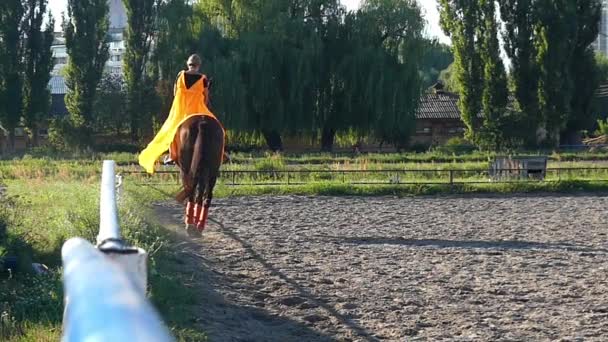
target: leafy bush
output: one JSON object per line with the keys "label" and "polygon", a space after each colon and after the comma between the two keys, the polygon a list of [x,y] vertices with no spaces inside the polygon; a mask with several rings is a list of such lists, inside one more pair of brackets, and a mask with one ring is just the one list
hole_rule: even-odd
{"label": "leafy bush", "polygon": [[453,137],[448,140],[444,145],[438,146],[435,150],[441,153],[450,154],[466,154],[474,152],[477,148],[467,140],[461,137]]}
{"label": "leafy bush", "polygon": [[285,169],[285,161],[280,154],[275,154],[255,162],[254,169],[258,171],[280,171]]}
{"label": "leafy bush", "polygon": [[411,145],[410,150],[417,153],[423,153],[428,152],[431,146],[427,144],[416,143],[416,144]]}
{"label": "leafy bush", "polygon": [[603,120],[599,119],[601,120],[597,120],[598,128],[596,132],[597,135],[603,135],[608,136],[608,119],[604,120]]}

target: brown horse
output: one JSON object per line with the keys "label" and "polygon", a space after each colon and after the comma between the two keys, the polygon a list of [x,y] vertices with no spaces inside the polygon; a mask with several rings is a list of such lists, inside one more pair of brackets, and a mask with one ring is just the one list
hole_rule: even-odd
{"label": "brown horse", "polygon": [[188,229],[195,225],[199,232],[204,231],[213,195],[213,191],[224,155],[223,151],[224,145],[224,132],[220,123],[212,117],[196,115],[186,120],[179,128],[177,133],[179,138],[179,155],[176,162],[180,169],[183,190],[176,195],[176,200],[183,204],[187,199],[185,221]]}

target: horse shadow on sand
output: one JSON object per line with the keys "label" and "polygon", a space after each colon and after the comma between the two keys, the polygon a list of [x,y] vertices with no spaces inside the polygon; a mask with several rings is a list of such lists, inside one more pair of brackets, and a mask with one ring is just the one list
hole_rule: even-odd
{"label": "horse shadow on sand", "polygon": [[[216,224],[221,232],[240,244],[247,254],[263,266],[271,275],[279,278],[286,285],[296,290],[299,296],[305,299],[308,303],[312,303],[323,309],[326,314],[334,319],[349,330],[358,341],[381,341],[374,334],[363,327],[351,318],[340,313],[336,308],[321,297],[312,293],[310,290],[300,285],[297,281],[292,279],[259,254],[252,246],[243,239],[233,230],[227,227],[222,223],[216,220],[210,218],[210,221]],[[306,339],[297,339],[303,341],[337,341],[336,338],[325,335],[319,335],[318,338],[310,340]]]}
{"label": "horse shadow on sand", "polygon": [[[177,230],[180,226],[173,223],[161,222],[176,242],[172,249],[177,250],[181,271],[185,274],[192,274],[189,286],[196,286],[202,305],[195,309],[199,316],[191,318],[196,326],[206,333],[210,341],[322,341],[337,341],[335,337],[321,332],[309,325],[284,316],[273,314],[257,303],[245,303],[241,300],[235,300],[231,297],[242,295],[246,298],[264,291],[250,279],[242,279],[226,271],[223,266],[207,257],[202,245],[195,239],[185,237],[185,233]],[[269,272],[294,289],[308,302],[316,304],[353,331],[359,340],[378,341],[378,339],[354,322],[343,316],[334,308],[315,296],[308,290],[300,286],[266,260],[232,230],[226,227],[222,223],[210,218],[209,222],[215,224],[214,229],[218,229],[224,234],[240,244],[248,256],[263,265]],[[231,291],[224,291],[229,287]],[[172,210],[172,214],[178,213]]]}

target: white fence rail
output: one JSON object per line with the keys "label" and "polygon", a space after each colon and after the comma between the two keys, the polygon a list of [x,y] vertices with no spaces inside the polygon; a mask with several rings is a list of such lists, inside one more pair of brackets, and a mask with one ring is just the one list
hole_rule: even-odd
{"label": "white fence rail", "polygon": [[65,309],[63,323],[63,341],[68,342],[100,341],[157,342],[174,341],[155,310],[146,298],[147,276],[147,253],[141,249],[128,246],[121,238],[118,220],[115,183],[115,161],[104,161],[101,188],[100,215],[100,227],[97,239],[97,247],[81,238],[74,238],[67,241],[62,248],[62,257],[64,270],[63,283],[64,281]]}

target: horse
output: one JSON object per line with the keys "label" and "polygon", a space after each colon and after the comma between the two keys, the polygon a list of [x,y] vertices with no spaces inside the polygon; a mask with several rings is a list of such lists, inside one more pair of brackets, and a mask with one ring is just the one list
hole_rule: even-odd
{"label": "horse", "polygon": [[187,119],[179,127],[177,133],[179,138],[178,147],[179,155],[176,162],[179,168],[183,188],[175,197],[178,202],[182,204],[187,200],[185,212],[185,223],[188,231],[195,226],[200,234],[205,228],[213,195],[213,191],[219,174],[219,170],[225,155],[223,151],[224,147],[224,131],[217,119],[209,116],[196,115]]}

